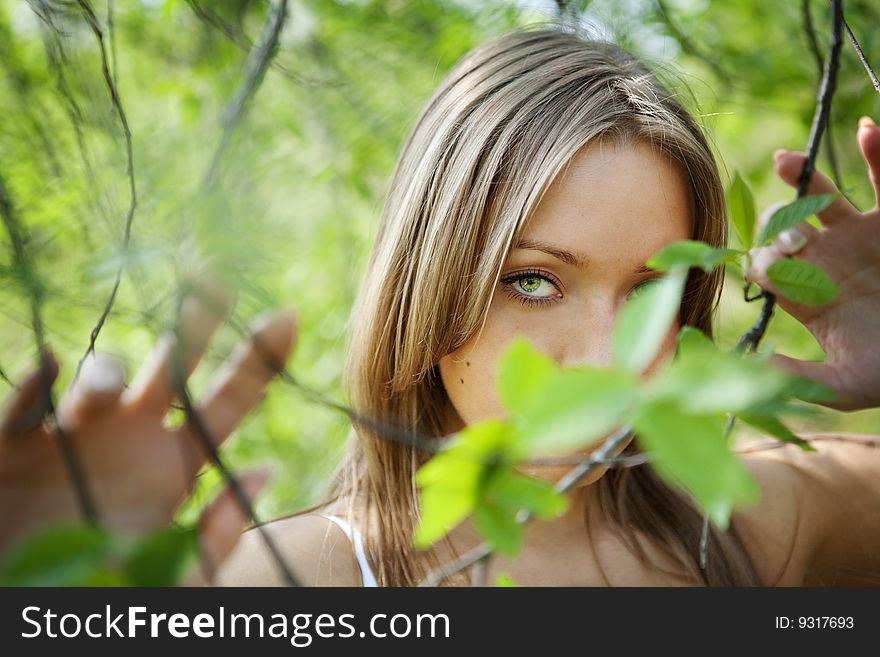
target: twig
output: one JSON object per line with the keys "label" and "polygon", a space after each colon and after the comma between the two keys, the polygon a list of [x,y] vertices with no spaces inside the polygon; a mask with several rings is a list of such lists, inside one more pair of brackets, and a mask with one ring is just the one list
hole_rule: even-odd
{"label": "twig", "polygon": [[[54,22],[51,9],[44,0],[30,0],[31,8],[44,24],[42,32],[48,67],[54,74],[55,86],[61,97],[64,110],[73,129],[78,152],[83,166],[84,178],[87,184],[96,179],[90,155],[86,143],[83,128],[83,115],[64,74],[64,66],[67,62],[67,56],[60,36],[61,32]],[[96,212],[109,227],[106,210],[98,199],[88,196]]]}
{"label": "twig", "polygon": [[[195,0],[186,0],[195,15],[207,25],[219,31],[238,47],[249,51],[254,43],[241,31],[213,11]],[[271,62],[271,66],[283,75],[299,85],[325,85],[329,82],[322,80],[310,80],[295,73],[276,59]]]}
{"label": "twig", "polygon": [[[55,402],[48,368],[46,364],[48,356],[45,344],[45,334],[41,311],[43,299],[43,290],[26,252],[25,241],[11,198],[7,192],[3,176],[0,173],[0,216],[9,236],[13,251],[13,267],[18,273],[29,294],[31,321],[39,353],[42,390],[46,407],[37,409],[37,420],[46,413],[50,419],[55,420]],[[94,525],[98,525],[98,514],[82,466],[70,435],[55,421],[55,435],[69,475],[73,483],[82,514],[88,522]]]}
{"label": "twig", "polygon": [[844,26],[850,41],[855,50],[858,57],[866,71],[876,91],[880,94],[880,81],[877,76],[866,57],[861,47],[854,34],[845,20],[844,21]]}
{"label": "twig", "polygon": [[78,363],[72,382],[76,383],[86,358],[95,351],[96,342],[102,328],[113,306],[121,281],[122,273],[125,266],[125,256],[129,249],[132,223],[137,204],[137,199],[131,131],[119,95],[117,86],[110,72],[106,48],[103,33],[97,18],[88,0],[77,0],[86,20],[98,42],[103,76],[110,93],[112,103],[117,113],[124,132],[127,160],[127,174],[129,182],[130,202],[125,221],[124,233],[122,245],[122,261],[117,270],[112,288],[102,313],[91,332],[87,350]]}
{"label": "twig", "polygon": [[112,76],[114,80],[118,80],[117,60],[116,37],[114,14],[113,4],[113,0],[107,0],[107,23],[110,40],[110,48],[112,59]]}
{"label": "twig", "polygon": [[[831,42],[818,96],[818,102],[815,112],[808,143],[807,156],[799,181],[796,198],[801,198],[805,193],[815,168],[815,162],[822,136],[826,126],[832,97],[836,84],[836,78],[839,65],[843,17],[841,4],[841,0],[832,0],[833,25]],[[775,295],[765,290],[760,296],[765,299],[757,323],[741,337],[735,349],[740,352],[743,348],[755,351],[765,332],[775,304]]]}
{"label": "twig", "polygon": [[11,380],[5,372],[1,366],[0,369],[0,378],[9,385],[15,389],[19,389],[19,386]]}
{"label": "twig", "polygon": [[[824,64],[823,57],[820,51],[816,34],[812,19],[812,13],[810,7],[810,0],[802,0],[802,12],[804,29],[810,49],[815,59],[820,78],[820,80],[824,70]],[[825,142],[826,151],[835,184],[840,191],[843,187],[842,178],[838,164],[831,126],[830,109],[828,118],[829,128],[828,136]]]}
{"label": "twig", "polygon": [[264,27],[260,42],[250,51],[245,67],[245,77],[235,96],[227,108],[223,118],[223,133],[214,154],[207,174],[203,182],[203,188],[208,189],[212,187],[216,179],[222,159],[229,144],[235,127],[244,114],[248,102],[259,87],[268,66],[275,54],[287,12],[288,0],[278,0],[273,6]]}
{"label": "twig", "polygon": [[297,587],[302,585],[283,557],[279,549],[269,533],[257,518],[251,502],[237,478],[221,458],[217,449],[216,442],[194,406],[187,385],[183,362],[183,352],[185,336],[181,333],[178,308],[178,321],[174,331],[177,337],[172,362],[176,388],[185,413],[187,422],[205,453],[220,473],[224,481],[230,488],[239,506],[249,520],[255,527],[271,554],[288,585]]}
{"label": "twig", "polygon": [[489,561],[491,560],[492,553],[490,553],[481,558],[473,565],[471,573],[471,587],[485,587],[487,578]]}

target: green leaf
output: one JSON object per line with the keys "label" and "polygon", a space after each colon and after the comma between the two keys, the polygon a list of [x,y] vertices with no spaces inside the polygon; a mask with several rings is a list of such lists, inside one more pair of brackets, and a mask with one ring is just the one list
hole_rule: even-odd
{"label": "green leaf", "polygon": [[636,378],[628,373],[599,368],[561,368],[553,361],[533,348],[524,340],[515,340],[502,356],[498,376],[499,393],[515,430],[515,449],[509,453],[516,456],[532,456],[565,453],[584,446],[606,434],[621,423],[638,400],[638,387]]}
{"label": "green leaf", "polygon": [[650,401],[642,406],[633,421],[639,442],[653,457],[652,465],[663,478],[671,484],[685,488],[719,528],[726,530],[730,515],[735,505],[756,502],[760,495],[760,488],[736,456],[729,451],[724,430],[725,415],[691,415],[669,400]]}
{"label": "green leaf", "polygon": [[516,439],[522,453],[533,456],[564,454],[586,446],[605,435],[623,422],[636,405],[639,395],[637,381],[627,373],[595,368],[561,369],[549,380],[546,386],[537,392],[529,405],[515,409],[509,409],[516,431]]}
{"label": "green leaf", "polygon": [[197,554],[198,538],[196,529],[184,530],[172,527],[158,531],[139,540],[131,550],[126,569],[133,586],[174,586],[182,576],[185,568]]}
{"label": "green leaf", "polygon": [[646,291],[627,302],[621,310],[614,327],[613,344],[614,358],[616,365],[633,372],[640,373],[648,367],[655,357],[679,311],[684,286],[688,269],[682,266],[676,266],[666,274],[660,282],[649,287]]}
{"label": "green leaf", "polygon": [[499,573],[495,580],[496,587],[517,587],[520,585],[507,573]]}
{"label": "green leaf", "polygon": [[809,262],[794,258],[785,258],[772,263],[767,270],[767,275],[778,291],[790,300],[803,305],[823,305],[831,301],[839,292],[838,288],[826,273],[819,267]]}
{"label": "green leaf", "polygon": [[695,414],[707,414],[745,411],[753,406],[784,395],[791,382],[791,377],[769,364],[752,359],[745,359],[734,353],[723,352],[696,327],[685,326],[679,331],[677,352],[671,364],[662,370],[645,385],[646,396],[655,400],[666,399],[675,401],[682,409]]}
{"label": "green leaf", "polygon": [[474,523],[480,534],[492,547],[497,552],[506,556],[514,556],[521,550],[523,527],[516,520],[516,512],[502,506],[488,502],[480,502],[474,510]]}
{"label": "green leaf", "polygon": [[701,267],[705,255],[712,251],[712,247],[704,242],[689,240],[683,240],[666,245],[646,262],[647,266],[656,270],[667,271],[678,264],[689,267]]}
{"label": "green leaf", "polygon": [[95,581],[106,568],[104,563],[113,548],[108,534],[96,528],[80,524],[64,524],[47,527],[25,538],[10,549],[0,566],[0,583],[4,586],[86,586]]}
{"label": "green leaf", "polygon": [[839,396],[837,392],[831,388],[815,380],[805,377],[792,377],[788,385],[787,390],[789,395],[808,402],[824,402],[837,400]]}
{"label": "green leaf", "polygon": [[510,441],[511,431],[509,425],[497,420],[487,420],[468,426],[444,449],[433,456],[416,474],[416,482],[422,489],[420,496],[420,519],[414,535],[414,545],[420,549],[425,549],[437,541],[472,512],[478,500],[478,495],[483,476],[493,455],[502,454]]}
{"label": "green leaf", "polygon": [[835,196],[830,194],[804,196],[776,210],[759,234],[757,241],[757,246],[763,246],[767,244],[779,233],[800,223],[808,217],[824,209],[833,202]]}
{"label": "green leaf", "polygon": [[770,416],[755,415],[748,413],[738,413],[737,417],[750,425],[762,430],[776,437],[785,442],[796,444],[805,451],[816,451],[809,442],[797,436],[783,423],[778,418]]}
{"label": "green leaf", "polygon": [[709,272],[722,263],[735,260],[741,255],[741,251],[725,248],[715,248],[703,242],[690,240],[683,240],[667,245],[645,263],[654,270],[667,271],[676,266],[697,267]]}
{"label": "green leaf", "polygon": [[703,258],[702,265],[702,269],[707,272],[710,272],[720,265],[729,262],[735,262],[744,254],[741,251],[727,248],[712,248],[710,252],[706,253]]}
{"label": "green leaf", "polygon": [[547,519],[558,516],[567,510],[569,502],[567,497],[563,494],[555,492],[552,485],[548,482],[518,473],[511,469],[509,470],[500,470],[491,480],[487,486],[486,495],[499,505],[512,510],[526,509],[534,516]]}
{"label": "green leaf", "polygon": [[741,244],[745,249],[752,245],[756,220],[756,215],[754,199],[751,191],[747,184],[737,171],[727,193],[727,202],[733,226]]}
{"label": "green leaf", "polygon": [[505,407],[510,410],[533,406],[535,397],[539,390],[546,386],[550,378],[555,374],[559,367],[554,361],[534,348],[525,337],[517,337],[507,347],[499,360],[498,385],[500,397]]}

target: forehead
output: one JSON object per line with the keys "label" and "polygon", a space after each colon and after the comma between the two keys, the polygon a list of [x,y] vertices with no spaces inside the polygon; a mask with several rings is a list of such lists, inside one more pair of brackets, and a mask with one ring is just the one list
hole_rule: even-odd
{"label": "forehead", "polygon": [[589,261],[603,261],[610,264],[623,261],[645,260],[667,243],[691,238],[691,222],[687,189],[679,168],[647,144],[641,142],[629,143],[598,141],[586,146],[579,151],[551,184],[523,231],[520,241],[540,241],[552,243],[579,254]]}

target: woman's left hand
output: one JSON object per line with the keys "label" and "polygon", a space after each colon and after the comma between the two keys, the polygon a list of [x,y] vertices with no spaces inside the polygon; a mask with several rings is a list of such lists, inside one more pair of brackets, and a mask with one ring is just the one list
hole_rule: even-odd
{"label": "woman's left hand", "polygon": [[[806,194],[834,194],[839,197],[818,215],[822,227],[818,229],[805,221],[775,238],[771,245],[751,250],[752,264],[747,273],[748,278],[775,295],[780,306],[803,324],[817,340],[827,355],[825,362],[809,362],[774,354],[770,361],[791,374],[808,377],[828,386],[837,392],[838,399],[825,405],[840,410],[856,410],[880,406],[880,351],[877,347],[880,336],[880,189],[880,127],[864,117],[859,123],[857,138],[878,202],[869,212],[861,212],[840,194],[834,183],[817,170],[814,174]],[[790,255],[812,262],[826,272],[839,288],[838,296],[823,306],[809,306],[798,304],[788,299],[775,288],[766,275],[767,268],[774,262]],[[802,153],[778,150],[774,157],[777,174],[788,184],[796,188],[806,157]],[[765,224],[772,213],[767,211],[761,219]]]}

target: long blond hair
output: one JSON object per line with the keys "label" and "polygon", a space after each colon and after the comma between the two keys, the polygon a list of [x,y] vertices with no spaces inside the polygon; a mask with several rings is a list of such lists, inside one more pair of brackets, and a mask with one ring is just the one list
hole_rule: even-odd
{"label": "long blond hair", "polygon": [[[727,222],[722,187],[714,157],[699,127],[685,109],[637,59],[618,47],[554,29],[521,30],[493,40],[468,53],[446,77],[425,108],[404,147],[392,179],[365,279],[354,307],[346,379],[350,405],[362,416],[430,436],[443,436],[450,405],[437,369],[439,358],[463,345],[480,327],[486,315],[508,250],[551,182],[580,147],[596,139],[646,142],[680,168],[688,188],[694,238],[721,247],[727,239]],[[418,495],[413,475],[428,456],[408,445],[382,438],[368,426],[354,426],[346,456],[322,504],[345,502],[349,519],[360,526],[380,585],[403,586],[416,584],[435,563],[432,555],[415,551],[412,538],[418,519]],[[603,510],[635,553],[646,559],[634,529],[650,537],[697,581],[721,585],[758,583],[750,562],[735,533],[713,531],[708,570],[697,566],[702,517],[689,500],[660,481],[648,466],[610,470],[597,483]],[[692,269],[682,302],[680,321],[712,335],[712,315],[721,293],[722,271],[707,274]]]}

